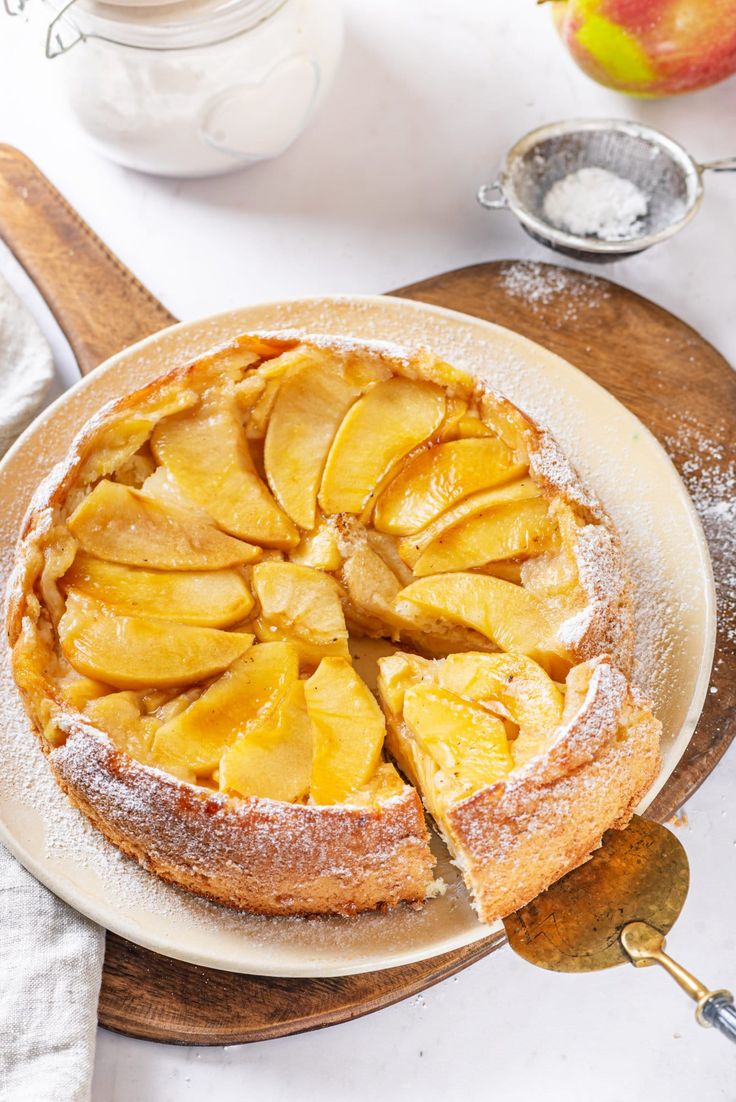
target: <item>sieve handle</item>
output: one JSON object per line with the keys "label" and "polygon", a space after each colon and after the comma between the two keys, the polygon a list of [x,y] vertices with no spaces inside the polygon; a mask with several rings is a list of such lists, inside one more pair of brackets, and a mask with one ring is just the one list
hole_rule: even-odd
{"label": "sieve handle", "polygon": [[698,166],[701,172],[709,171],[722,172],[736,171],[736,157],[731,157],[705,163]]}
{"label": "sieve handle", "polygon": [[[491,184],[484,184],[479,187],[477,194],[477,202],[486,209],[495,210],[507,209],[508,204],[500,182],[497,181]],[[498,198],[491,197],[494,192],[498,192]]]}

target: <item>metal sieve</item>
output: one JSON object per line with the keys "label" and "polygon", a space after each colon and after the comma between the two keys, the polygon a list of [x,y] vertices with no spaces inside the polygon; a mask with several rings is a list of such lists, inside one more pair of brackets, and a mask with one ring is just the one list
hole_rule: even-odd
{"label": "metal sieve", "polygon": [[[479,187],[478,202],[488,210],[509,209],[532,238],[558,252],[586,261],[605,262],[632,255],[671,237],[695,216],[703,197],[702,174],[706,171],[736,171],[736,157],[699,165],[681,145],[654,128],[633,121],[606,119],[579,119],[548,124],[525,135],[508,152],[496,182]],[[578,236],[553,225],[544,213],[544,200],[551,187],[566,176],[586,167],[600,167],[632,182],[647,197],[647,212],[637,223],[631,237],[609,240],[590,235]]]}

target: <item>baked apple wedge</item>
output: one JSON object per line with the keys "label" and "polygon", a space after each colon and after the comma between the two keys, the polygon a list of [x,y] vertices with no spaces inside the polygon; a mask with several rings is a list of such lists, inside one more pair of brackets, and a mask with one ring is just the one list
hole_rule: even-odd
{"label": "baked apple wedge", "polygon": [[213,627],[227,627],[244,619],[253,607],[253,599],[243,577],[235,570],[205,571],[151,571],[99,559],[84,552],[78,552],[73,564],[62,580],[69,592],[77,592],[100,601],[128,615],[176,621],[185,624]]}
{"label": "baked apple wedge", "polygon": [[86,676],[121,689],[156,688],[191,684],[219,673],[231,664],[251,646],[254,635],[146,618],[120,615],[100,603],[70,591],[58,630],[62,651],[73,668]]}
{"label": "baked apple wedge", "polygon": [[449,441],[420,452],[408,461],[382,494],[376,505],[373,524],[380,531],[400,535],[409,535],[424,528],[447,508],[474,493],[520,477],[526,470],[525,464],[518,462],[508,447],[496,437]]}
{"label": "baked apple wedge", "polygon": [[345,379],[333,364],[321,365],[308,364],[281,383],[270,418],[265,438],[264,463],[268,482],[277,500],[288,515],[303,529],[310,530],[315,527],[317,495],[325,463],[334,437],[347,411],[361,393],[361,388]]}
{"label": "baked apple wedge", "polygon": [[151,447],[158,461],[167,467],[186,495],[206,511],[220,527],[230,534],[266,547],[289,548],[300,542],[298,532],[293,523],[279,507],[256,471],[249,449],[245,431],[237,415],[234,399],[224,396],[218,399],[205,398],[195,410],[163,421],[152,434]]}
{"label": "baked apple wedge", "polygon": [[412,605],[443,620],[473,628],[504,650],[533,656],[552,647],[553,628],[547,617],[543,603],[520,586],[488,575],[459,572],[422,578],[408,586],[397,595],[394,608],[409,619]]}
{"label": "baked apple wedge", "polygon": [[252,580],[254,592],[260,604],[262,621],[274,628],[285,637],[310,645],[310,657],[320,656],[320,648],[324,648],[323,654],[348,656],[348,635],[337,583],[332,577],[317,570],[289,562],[264,562],[253,567]]}
{"label": "baked apple wedge", "polygon": [[424,528],[412,535],[400,538],[398,542],[398,551],[403,561],[408,565],[413,567],[427,547],[435,541],[439,541],[445,532],[479,515],[501,507],[507,504],[539,498],[541,493],[539,488],[531,478],[522,478],[504,485],[480,491],[450,507]]}
{"label": "baked apple wedge", "polygon": [[236,662],[195,701],[184,711],[160,727],[154,741],[152,751],[154,758],[165,768],[169,764],[188,767],[198,775],[205,776],[216,768],[225,750],[237,740],[259,725],[275,710],[298,681],[298,655],[295,647],[287,641],[256,645]]}
{"label": "baked apple wedge", "polygon": [[421,747],[456,785],[456,797],[465,796],[504,777],[514,766],[505,727],[501,719],[478,703],[467,700],[445,689],[422,683],[410,688],[405,695],[403,709],[404,720],[410,731]]}
{"label": "baked apple wedge", "polygon": [[554,546],[555,525],[549,514],[549,504],[543,497],[509,504],[480,514],[444,531],[427,546],[413,565],[414,574],[419,577],[450,571],[466,570],[501,560],[538,554],[550,549]]}
{"label": "baked apple wedge", "polygon": [[342,560],[335,534],[331,526],[320,516],[314,528],[304,533],[298,546],[290,552],[290,561],[319,570],[334,571],[340,567]]}
{"label": "baked apple wedge", "polygon": [[557,685],[537,663],[522,655],[466,652],[449,655],[435,670],[434,680],[437,685],[468,700],[475,701],[492,708],[500,705],[500,714],[507,715],[519,729],[517,736],[511,745],[514,765],[518,767],[542,751],[549,741],[551,732],[562,722],[564,697]]}
{"label": "baked apple wedge", "polygon": [[[141,760],[147,761],[154,736],[159,724],[155,716],[143,715],[137,692],[132,691],[123,691],[108,694],[87,702],[84,715],[96,726],[107,733],[118,748],[133,754]],[[192,775],[187,770],[185,774],[188,780]]]}
{"label": "baked apple wedge", "polygon": [[385,721],[380,708],[370,691],[347,659],[336,657],[324,658],[315,673],[305,682],[306,703],[314,734],[314,750],[311,781],[311,796],[315,804],[339,804],[369,780],[378,766],[385,735]]}
{"label": "baked apple wedge", "polygon": [[289,802],[303,800],[309,793],[312,764],[313,742],[312,727],[306,707],[303,681],[296,681],[284,696],[283,701],[225,752],[219,766],[219,789],[243,796],[253,796]]}
{"label": "baked apple wedge", "polygon": [[227,535],[200,517],[185,510],[159,502],[130,487],[103,479],[81,503],[68,519],[69,530],[85,551],[100,558],[129,565],[172,570],[214,570],[252,562],[261,556],[260,549]]}
{"label": "baked apple wedge", "polygon": [[446,402],[444,394],[439,387],[431,383],[395,377],[372,386],[351,408],[343,420],[333,442],[327,459],[318,499],[322,510],[326,515],[341,513],[361,514],[373,501],[383,487],[383,481],[394,469],[394,465],[434,432],[443,420]]}

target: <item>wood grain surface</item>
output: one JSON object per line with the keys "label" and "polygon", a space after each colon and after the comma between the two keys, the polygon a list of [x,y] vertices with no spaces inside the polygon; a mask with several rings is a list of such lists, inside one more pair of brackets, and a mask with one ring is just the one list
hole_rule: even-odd
{"label": "wood grain surface", "polygon": [[177,320],[135,277],[107,247],[28,158],[13,147],[0,144],[0,235],[38,288],[68,340],[82,374],[86,374],[118,351],[172,324]]}
{"label": "wood grain surface", "polygon": [[[604,386],[639,417],[663,443],[688,484],[707,470],[714,486],[718,468],[733,461],[736,432],[736,375],[718,352],[686,324],[649,301],[609,281],[545,265],[530,271],[547,289],[531,298],[519,293],[518,269],[506,261],[464,267],[391,293],[458,310],[507,326],[557,352]],[[163,957],[109,934],[98,1013],[101,1025],[136,1037],[181,1044],[229,1044],[268,1039],[349,1020],[404,999],[474,963],[503,943],[502,934],[437,958],[405,967],[351,977],[305,980],[263,978],[214,971]],[[11,147],[0,147],[0,235],[34,280],[56,316],[85,373],[125,346],[170,324],[174,318],[105,247],[29,160]],[[727,579],[733,568],[712,517],[705,516],[720,603],[716,663],[703,715],[684,756],[648,813],[662,822],[672,815],[708,776],[736,734],[736,604]]]}

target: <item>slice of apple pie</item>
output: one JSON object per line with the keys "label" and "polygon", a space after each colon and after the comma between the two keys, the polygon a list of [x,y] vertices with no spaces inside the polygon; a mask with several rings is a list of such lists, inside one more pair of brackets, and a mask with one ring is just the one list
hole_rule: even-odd
{"label": "slice of apple pie", "polygon": [[[246,335],[103,409],[34,497],[24,525],[10,595],[8,625],[16,680],[55,775],[71,799],[112,842],[163,878],[228,905],[270,914],[348,913],[427,898],[435,883],[423,803],[461,866],[481,917],[487,921],[522,904],[588,855],[609,826],[623,824],[658,772],[658,724],[629,688],[632,632],[628,587],[617,534],[599,503],[587,493],[549,435],[488,386],[428,353],[332,337]],[[352,664],[351,641],[364,635],[384,640],[376,697]]]}

